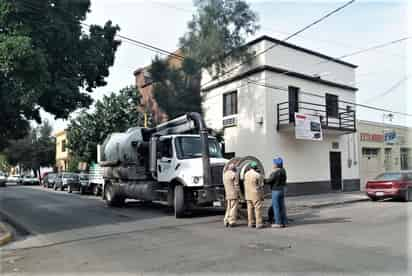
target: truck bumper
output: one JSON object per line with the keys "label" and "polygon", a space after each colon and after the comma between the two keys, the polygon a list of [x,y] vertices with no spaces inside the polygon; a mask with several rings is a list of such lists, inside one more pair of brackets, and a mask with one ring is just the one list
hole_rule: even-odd
{"label": "truck bumper", "polygon": [[208,206],[223,207],[224,205],[225,194],[224,193],[224,187],[218,186],[214,186],[210,187],[204,187],[200,189],[194,189],[191,194],[193,198],[193,202],[197,205],[202,206]]}

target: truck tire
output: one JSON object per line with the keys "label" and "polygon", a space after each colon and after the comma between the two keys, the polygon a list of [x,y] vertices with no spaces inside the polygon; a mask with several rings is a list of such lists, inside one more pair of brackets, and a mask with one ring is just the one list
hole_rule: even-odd
{"label": "truck tire", "polygon": [[184,193],[184,189],[182,185],[176,185],[174,189],[174,209],[175,217],[178,218],[182,218],[184,215],[185,210]]}
{"label": "truck tire", "polygon": [[104,190],[105,195],[105,199],[106,203],[109,207],[119,207],[123,206],[125,202],[125,198],[118,194],[111,183],[106,183],[105,188],[105,192]]}
{"label": "truck tire", "polygon": [[99,190],[100,190],[98,185],[96,184],[94,184],[93,187],[92,192],[93,190],[93,195],[95,196],[99,196],[100,192]]}

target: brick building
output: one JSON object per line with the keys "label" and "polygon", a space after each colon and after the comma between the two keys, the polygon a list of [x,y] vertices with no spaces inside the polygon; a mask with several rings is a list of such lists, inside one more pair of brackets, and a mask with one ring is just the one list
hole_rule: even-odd
{"label": "brick building", "polygon": [[[159,106],[154,98],[153,91],[153,82],[149,71],[151,66],[147,66],[138,69],[134,71],[135,81],[136,86],[139,90],[142,96],[141,103],[141,112],[147,112],[152,114],[153,118],[153,122],[156,124],[166,120],[167,118],[166,114],[160,110]],[[166,59],[169,65],[174,68],[178,68],[182,65],[182,60],[169,55]],[[172,54],[181,56],[182,54],[181,50],[177,50]]]}

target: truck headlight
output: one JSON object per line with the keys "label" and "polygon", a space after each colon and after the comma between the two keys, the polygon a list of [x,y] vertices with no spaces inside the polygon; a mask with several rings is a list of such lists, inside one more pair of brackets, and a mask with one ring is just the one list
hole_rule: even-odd
{"label": "truck headlight", "polygon": [[201,181],[202,177],[200,176],[197,176],[193,177],[193,183],[196,184],[197,184]]}

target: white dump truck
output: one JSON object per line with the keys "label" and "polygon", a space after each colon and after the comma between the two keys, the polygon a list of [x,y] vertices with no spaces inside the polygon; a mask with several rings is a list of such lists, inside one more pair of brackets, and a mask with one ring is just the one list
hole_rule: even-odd
{"label": "white dump truck", "polygon": [[123,133],[113,133],[108,136],[101,147],[101,160],[100,165],[103,169],[104,182],[102,196],[109,206],[121,206],[127,198],[148,201],[157,201],[162,202],[174,208],[175,216],[182,217],[188,209],[194,206],[210,206],[223,207],[224,201],[224,190],[222,177],[224,167],[227,162],[222,156],[221,148],[216,138],[210,135],[201,115],[197,113],[190,113],[152,128],[144,128],[138,127],[132,128]]}

